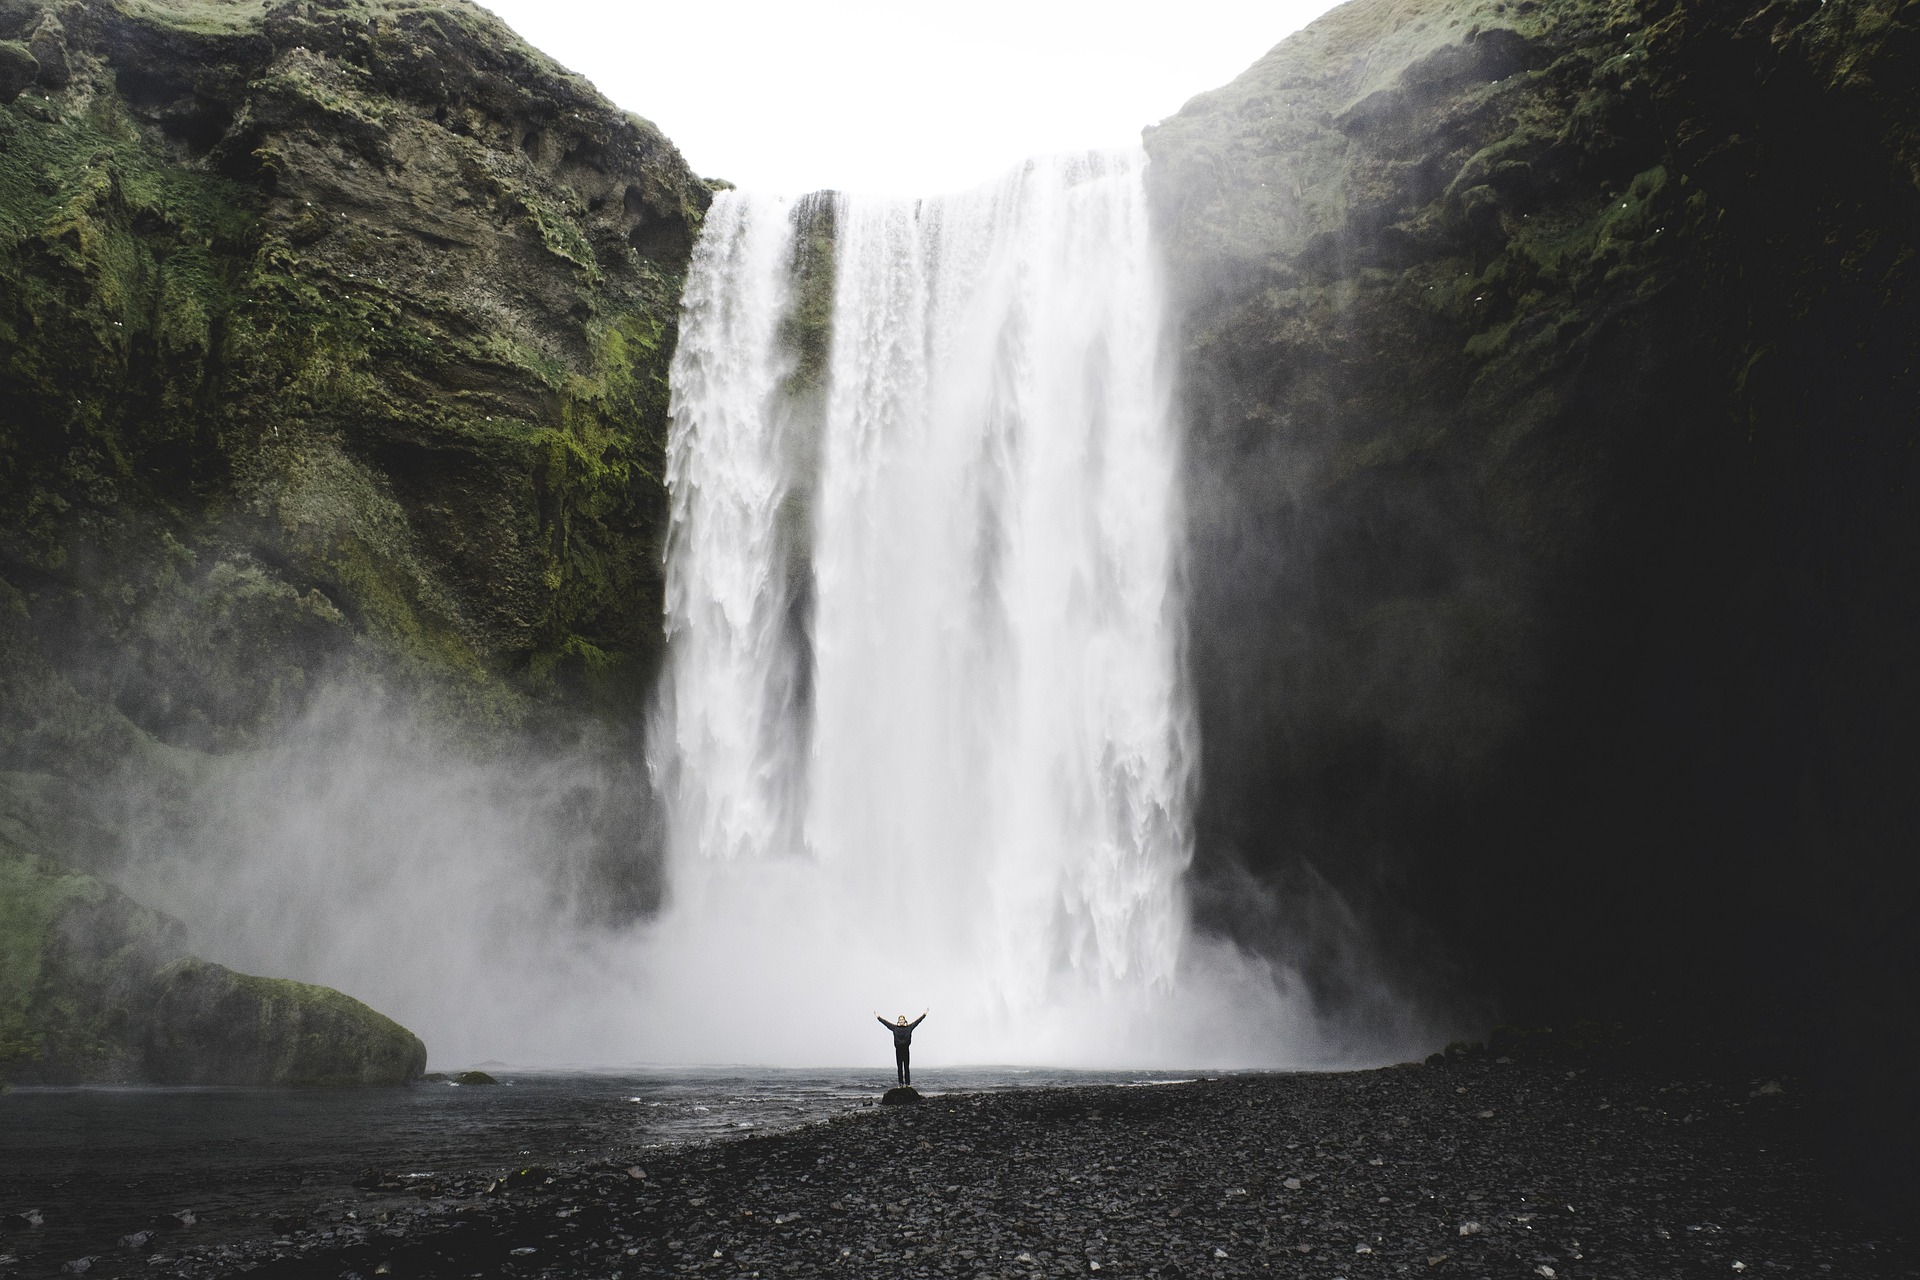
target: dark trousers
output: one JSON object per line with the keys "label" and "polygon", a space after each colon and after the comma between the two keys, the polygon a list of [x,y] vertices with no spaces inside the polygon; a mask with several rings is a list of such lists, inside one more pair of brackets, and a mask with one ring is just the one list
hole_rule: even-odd
{"label": "dark trousers", "polygon": [[896,1045],[896,1062],[899,1085],[910,1085],[909,1047]]}

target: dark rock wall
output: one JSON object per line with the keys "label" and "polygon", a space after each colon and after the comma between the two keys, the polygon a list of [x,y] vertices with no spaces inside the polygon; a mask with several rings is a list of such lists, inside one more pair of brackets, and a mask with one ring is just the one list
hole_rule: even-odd
{"label": "dark rock wall", "polygon": [[1920,1054],[1915,928],[1920,897],[1920,691],[1913,661],[1920,624],[1920,5],[1873,0],[1762,4],[1355,0],[1289,40],[1240,78],[1148,133],[1155,205],[1182,300],[1195,667],[1205,755],[1198,898],[1216,926],[1293,954],[1335,1003],[1374,977],[1351,958],[1370,951],[1401,985],[1517,1019],[1670,1008],[1801,1032],[1830,1049],[1833,1089],[1913,1136],[1910,1082]]}

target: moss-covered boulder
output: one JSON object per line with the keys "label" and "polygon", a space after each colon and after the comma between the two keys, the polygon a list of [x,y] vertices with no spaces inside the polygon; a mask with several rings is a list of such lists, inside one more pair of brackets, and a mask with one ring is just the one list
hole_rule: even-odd
{"label": "moss-covered boulder", "polygon": [[0,839],[0,1082],[276,1085],[379,1085],[409,1083],[424,1071],[427,1051],[416,1035],[359,1002],[330,988],[249,976],[184,955],[184,931],[178,922],[144,907],[97,877],[67,870]]}
{"label": "moss-covered boulder", "polygon": [[362,1003],[327,987],[245,975],[188,957],[170,965],[155,977],[155,1001],[145,1045],[145,1065],[150,1078],[168,1084],[263,1084],[297,1086],[392,1085],[418,1080],[426,1068],[426,1048],[417,1036]]}

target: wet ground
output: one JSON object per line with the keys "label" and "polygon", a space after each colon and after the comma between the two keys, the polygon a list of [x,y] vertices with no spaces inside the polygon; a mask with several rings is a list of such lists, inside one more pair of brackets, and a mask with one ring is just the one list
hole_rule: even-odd
{"label": "wet ground", "polygon": [[1454,1277],[1627,1278],[1920,1276],[1920,1253],[1843,1204],[1807,1153],[1800,1083],[1713,1069],[1652,1068],[1575,1053],[1523,1051],[1371,1072],[1246,1076],[1154,1087],[1082,1086],[936,1094],[916,1109],[857,1105],[817,1124],[694,1144],[585,1151],[420,1181],[393,1167],[367,1188],[312,1204],[249,1239],[202,1240],[197,1224],[98,1254],[89,1274],[296,1277],[394,1276],[715,1277],[1155,1276]]}
{"label": "wet ground", "polygon": [[[369,1170],[386,1173],[406,1189],[409,1209],[447,1180],[533,1164],[555,1164],[647,1153],[661,1147],[792,1128],[863,1107],[893,1081],[890,1063],[884,1072],[685,1068],[601,1072],[517,1071],[494,1064],[498,1087],[467,1087],[438,1083],[388,1090],[294,1090],[129,1088],[19,1089],[0,1096],[0,1275],[59,1275],[66,1263],[93,1257],[89,1275],[149,1274],[147,1259],[165,1244],[210,1248],[272,1234],[272,1224],[318,1212],[339,1214],[380,1191],[355,1186]],[[1091,1073],[989,1068],[921,1072],[948,1088],[982,1091],[1169,1078],[1162,1073]],[[149,1233],[130,1249],[118,1241]]]}

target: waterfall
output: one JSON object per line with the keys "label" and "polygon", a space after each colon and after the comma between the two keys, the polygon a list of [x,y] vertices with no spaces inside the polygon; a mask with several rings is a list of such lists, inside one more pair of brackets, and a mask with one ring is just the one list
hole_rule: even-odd
{"label": "waterfall", "polygon": [[[1220,1057],[1188,1040],[1199,1019],[1246,1012],[1233,982],[1196,994],[1182,877],[1190,856],[1194,737],[1182,681],[1177,464],[1157,262],[1150,244],[1139,153],[1031,161],[994,187],[920,202],[842,197],[798,203],[731,191],[717,196],[694,256],[672,377],[666,674],[654,749],[670,828],[670,903],[650,937],[647,1019],[662,1057],[826,1063],[885,1058],[868,1012],[935,1012],[920,1038],[928,1057],[967,1061],[1190,1062]],[[1289,1004],[1265,1034],[1297,1033]]]}

